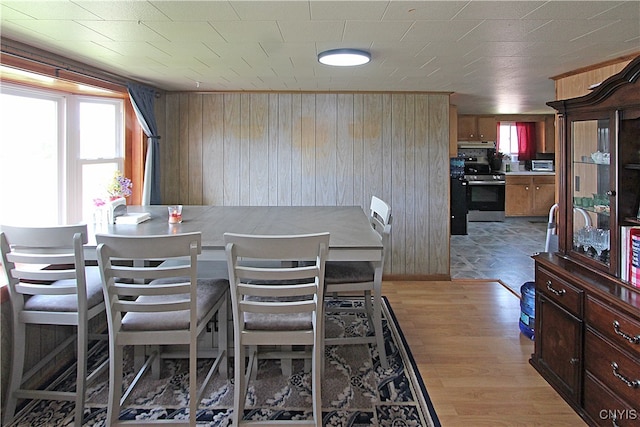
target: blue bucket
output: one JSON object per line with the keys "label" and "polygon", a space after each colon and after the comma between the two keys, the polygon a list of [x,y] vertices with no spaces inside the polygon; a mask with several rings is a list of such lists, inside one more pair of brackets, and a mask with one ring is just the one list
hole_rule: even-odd
{"label": "blue bucket", "polygon": [[532,340],[534,339],[535,309],[535,282],[525,282],[521,287],[521,300],[520,304],[521,310],[519,324],[520,331],[527,337]]}

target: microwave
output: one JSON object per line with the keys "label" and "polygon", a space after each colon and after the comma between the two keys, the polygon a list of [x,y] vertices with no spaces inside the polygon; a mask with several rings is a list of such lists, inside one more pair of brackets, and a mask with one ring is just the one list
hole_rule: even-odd
{"label": "microwave", "polygon": [[554,164],[553,160],[531,160],[531,170],[534,171],[549,172],[553,172],[554,170]]}

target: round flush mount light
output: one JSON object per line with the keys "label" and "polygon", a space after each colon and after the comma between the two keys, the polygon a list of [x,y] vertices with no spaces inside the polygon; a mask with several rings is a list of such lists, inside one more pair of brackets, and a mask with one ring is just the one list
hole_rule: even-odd
{"label": "round flush mount light", "polygon": [[362,50],[345,48],[343,49],[335,49],[322,52],[318,55],[318,61],[323,64],[334,66],[354,66],[366,64],[370,61],[371,57],[370,53]]}

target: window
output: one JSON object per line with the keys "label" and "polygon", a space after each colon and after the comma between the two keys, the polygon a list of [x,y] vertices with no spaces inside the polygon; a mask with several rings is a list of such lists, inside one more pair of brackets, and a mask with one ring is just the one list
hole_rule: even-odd
{"label": "window", "polygon": [[499,122],[498,150],[499,151],[511,157],[517,156],[519,152],[516,123],[514,122]]}
{"label": "window", "polygon": [[117,169],[122,170],[124,162],[123,103],[121,99],[80,96],[3,84],[0,93],[0,148],[3,154],[0,158],[0,199],[4,201],[0,206],[0,223],[39,225],[91,222],[93,211],[93,198],[103,195],[105,186]]}

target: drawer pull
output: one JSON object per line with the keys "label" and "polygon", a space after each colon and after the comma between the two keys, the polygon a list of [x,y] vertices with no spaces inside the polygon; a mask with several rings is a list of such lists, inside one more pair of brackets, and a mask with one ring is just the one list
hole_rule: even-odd
{"label": "drawer pull", "polygon": [[620,330],[620,325],[618,321],[614,320],[613,323],[614,331],[616,334],[621,336],[628,341],[633,344],[640,344],[640,335],[638,335],[634,337]]}
{"label": "drawer pull", "polygon": [[618,372],[619,371],[619,367],[617,363],[615,362],[611,362],[611,366],[613,369],[613,375],[617,378],[623,382],[628,386],[635,389],[640,388],[640,380],[631,380],[627,378]]}
{"label": "drawer pull", "polygon": [[547,280],[546,285],[547,289],[554,294],[558,296],[561,296],[565,294],[566,292],[567,291],[563,289],[559,290],[553,288],[551,280]]}

